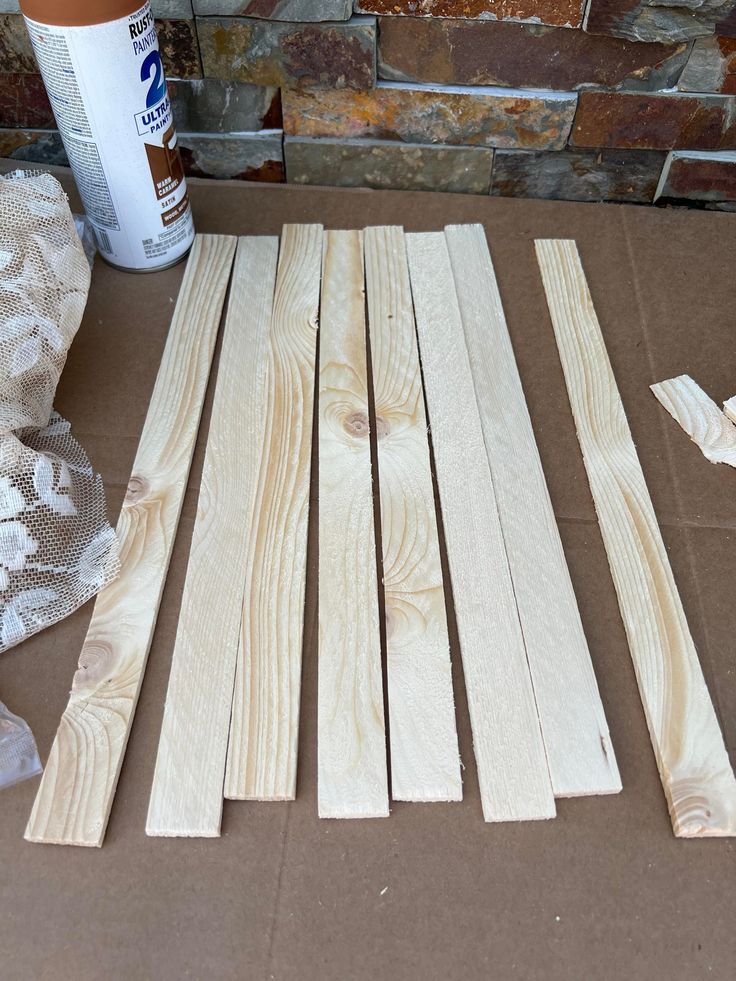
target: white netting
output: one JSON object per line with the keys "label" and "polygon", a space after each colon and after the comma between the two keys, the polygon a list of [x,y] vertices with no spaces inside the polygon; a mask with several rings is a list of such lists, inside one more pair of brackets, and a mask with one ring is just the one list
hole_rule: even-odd
{"label": "white netting", "polygon": [[94,473],[84,451],[70,434],[70,425],[52,410],[52,402],[67,352],[80,323],[90,283],[90,268],[60,183],[50,175],[18,171],[0,179],[0,652],[69,614],[114,578],[118,571],[117,544],[108,520],[102,479]]}

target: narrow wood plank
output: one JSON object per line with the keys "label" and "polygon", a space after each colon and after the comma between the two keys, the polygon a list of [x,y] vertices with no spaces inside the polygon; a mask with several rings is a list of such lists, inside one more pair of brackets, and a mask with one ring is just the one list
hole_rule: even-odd
{"label": "narrow wood plank", "polygon": [[199,496],[145,831],[150,836],[214,837],[220,834],[225,766],[245,575],[246,542],[244,532],[251,517],[255,489],[252,468],[263,410],[263,377],[279,241],[275,238],[242,238],[238,241]]}
{"label": "narrow wood plank", "polygon": [[483,226],[463,225],[444,229],[451,259],[485,443],[529,663],[554,793],[559,797],[620,792],[621,781],[600,697],[513,350]]}
{"label": "narrow wood plank", "polygon": [[270,332],[266,406],[258,435],[260,450],[252,465],[259,475],[251,524],[246,530],[248,546],[240,641],[228,754],[226,797],[240,799],[289,800],[295,797],[300,692],[315,369],[322,244],[322,225],[284,225]]}
{"label": "narrow wood plank", "polygon": [[736,423],[736,395],[723,402],[723,410],[725,414],[731,422]]}
{"label": "narrow wood plank", "polygon": [[650,386],[653,394],[698,447],[706,458],[713,463],[725,463],[736,468],[736,428],[727,416],[693,379],[686,375],[681,375]]}
{"label": "narrow wood plank", "polygon": [[102,844],[141,686],[186,486],[236,241],[230,236],[197,235],[187,264],[116,531],[120,543],[121,571],[119,578],[98,595],[66,707],[53,744],[25,834],[29,841],[94,846]]}
{"label": "narrow wood plank", "polygon": [[625,415],[575,243],[563,240],[536,241],[537,254],[579,439],[625,627],[650,734],[675,833],[678,837],[729,836],[736,835],[736,783],[690,632]]}
{"label": "narrow wood plank", "polygon": [[407,235],[409,266],[436,469],[484,816],[487,821],[539,819],[555,816],[555,805],[527,660],[480,422],[448,251],[443,232]]}
{"label": "narrow wood plank", "polygon": [[320,818],[388,817],[388,788],[370,448],[363,280],[362,234],[357,231],[331,231],[324,234],[320,329],[319,404],[319,567],[318,808]]}
{"label": "narrow wood plank", "polygon": [[404,237],[401,227],[377,227],[365,229],[366,282],[377,433],[386,629],[392,784],[393,799],[412,801],[461,800],[462,792],[445,603],[427,433],[427,426]]}

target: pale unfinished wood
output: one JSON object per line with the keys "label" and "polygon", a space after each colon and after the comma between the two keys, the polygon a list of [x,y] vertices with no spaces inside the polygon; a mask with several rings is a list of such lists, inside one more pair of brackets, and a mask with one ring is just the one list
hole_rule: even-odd
{"label": "pale unfinished wood", "polygon": [[723,410],[725,414],[731,422],[736,423],[736,395],[723,402]]}
{"label": "pale unfinished wood", "polygon": [[421,375],[403,230],[399,227],[374,227],[365,230],[366,281],[377,436],[386,628],[389,725],[391,753],[392,798],[410,801],[461,800],[462,792],[445,603]]}
{"label": "pale unfinished wood", "polygon": [[388,816],[388,785],[370,449],[363,280],[362,234],[357,231],[325,232],[320,319],[319,415],[319,571],[318,736],[318,809],[320,818],[356,818]]}
{"label": "pale unfinished wood", "polygon": [[484,229],[481,225],[447,226],[445,233],[451,259],[485,443],[529,663],[554,793],[559,797],[620,792],[621,782],[600,696],[513,351]]}
{"label": "pale unfinished wood", "polygon": [[487,821],[529,820],[554,817],[555,804],[485,447],[446,241],[443,232],[407,235],[409,266],[435,464],[484,816]]}
{"label": "pale unfinished wood", "polygon": [[706,394],[694,380],[687,375],[681,375],[649,386],[657,399],[699,448],[705,457],[712,463],[725,463],[736,468],[736,428],[714,401]]}
{"label": "pale unfinished wood", "polygon": [[225,791],[229,799],[289,800],[295,797],[300,692],[315,369],[322,244],[322,225],[286,225],[283,229],[271,325],[265,409],[260,424],[258,456],[250,464],[258,474],[255,505],[251,522],[243,531],[248,544],[240,642],[232,712]]}
{"label": "pale unfinished wood", "polygon": [[196,515],[145,831],[150,836],[214,837],[220,834],[227,745],[245,575],[246,542],[244,533],[252,514],[254,491],[253,462],[257,457],[258,431],[263,416],[263,379],[278,250],[278,239],[253,237],[238,240]]}
{"label": "pale unfinished wood", "polygon": [[121,569],[119,578],[104,589],[97,597],[67,706],[59,724],[25,834],[29,841],[94,846],[102,844],[137,702],[183,501],[236,241],[230,236],[197,235],[187,264],[116,531],[120,545]]}
{"label": "pale unfinished wood", "polygon": [[567,240],[537,240],[536,249],[576,427],[634,665],[649,730],[675,833],[679,837],[736,835],[736,783],[679,596],[618,391],[575,243]]}

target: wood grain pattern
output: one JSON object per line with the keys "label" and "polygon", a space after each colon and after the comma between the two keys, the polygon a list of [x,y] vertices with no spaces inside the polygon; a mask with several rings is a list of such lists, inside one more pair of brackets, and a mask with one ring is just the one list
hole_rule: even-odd
{"label": "wood grain pattern", "polygon": [[410,801],[461,800],[462,793],[445,603],[421,375],[403,230],[397,226],[365,229],[366,282],[377,433],[386,629],[392,784],[393,799]]}
{"label": "wood grain pattern", "polygon": [[289,800],[295,797],[300,692],[315,369],[322,244],[322,225],[286,225],[283,229],[270,333],[265,409],[260,421],[258,458],[250,463],[258,473],[255,504],[250,526],[245,529],[248,544],[241,631],[228,754],[226,796],[239,799]]}
{"label": "wood grain pattern", "polygon": [[488,822],[547,818],[555,816],[554,799],[484,442],[445,236],[442,232],[407,235],[409,265],[433,447],[484,816]]}
{"label": "wood grain pattern", "polygon": [[625,627],[650,734],[675,834],[681,837],[736,835],[736,782],[705,682],[625,415],[575,243],[562,240],[536,241],[536,249],[579,439]]}
{"label": "wood grain pattern", "polygon": [[320,818],[388,817],[388,787],[370,449],[363,280],[362,234],[356,231],[325,232],[320,324],[319,408],[319,570],[318,806]]}
{"label": "wood grain pattern", "polygon": [[485,443],[529,663],[554,793],[559,797],[620,792],[621,782],[597,685],[516,362],[483,226],[479,225],[447,226],[445,233],[452,264]]}
{"label": "wood grain pattern", "polygon": [[225,767],[245,575],[246,540],[243,532],[251,518],[254,494],[252,468],[258,423],[263,413],[263,364],[273,297],[278,245],[277,238],[241,238],[238,242],[199,495],[145,832],[151,836],[213,837],[220,834]]}
{"label": "wood grain pattern", "polygon": [[731,422],[736,423],[736,395],[723,402],[723,409],[724,413]]}
{"label": "wood grain pattern", "polygon": [[687,375],[681,375],[650,386],[653,394],[698,447],[706,458],[713,463],[725,463],[736,468],[736,428],[714,401]]}
{"label": "wood grain pattern", "polygon": [[25,834],[29,841],[96,846],[102,844],[144,673],[186,486],[236,241],[230,236],[197,235],[187,265],[116,531],[120,544],[121,576],[98,595],[70,695],[53,744]]}

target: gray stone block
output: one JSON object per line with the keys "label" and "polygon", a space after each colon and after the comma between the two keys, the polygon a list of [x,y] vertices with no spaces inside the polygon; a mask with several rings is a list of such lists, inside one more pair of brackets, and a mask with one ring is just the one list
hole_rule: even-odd
{"label": "gray stone block", "polygon": [[175,80],[168,83],[175,124],[179,131],[204,133],[209,132],[227,133],[281,128],[280,94],[278,88],[250,85],[246,83],[207,78],[196,80]]}
{"label": "gray stone block", "polygon": [[221,134],[205,134],[179,133],[177,137],[185,171],[188,175],[221,179],[235,179],[274,182],[282,182],[284,178],[283,153],[283,142],[281,130],[255,133]]}
{"label": "gray stone block", "polygon": [[375,83],[376,18],[355,17],[348,21],[313,24],[291,24],[247,18],[231,18],[199,17],[196,21],[205,76],[271,86],[326,86],[332,88],[368,89]]}
{"label": "gray stone block", "polygon": [[691,53],[677,86],[679,90],[693,92],[715,92],[727,94],[736,94],[736,38],[713,36],[706,38],[699,38],[694,42]]}
{"label": "gray stone block", "polygon": [[0,73],[35,73],[39,71],[22,14],[16,13],[0,13]]}
{"label": "gray stone block", "polygon": [[723,210],[732,210],[736,202],[736,151],[708,152],[683,151],[673,151],[668,156],[654,200],[661,198],[685,201],[694,201],[723,206]]}
{"label": "gray stone block", "polygon": [[216,16],[227,15],[245,16],[285,22],[313,22],[346,20],[351,17],[353,6],[352,0],[193,0],[195,14],[200,15]]}
{"label": "gray stone block", "polygon": [[375,88],[364,92],[330,89],[282,90],[284,131],[290,135],[344,139],[367,138],[398,141],[406,143],[464,145],[504,148],[561,149],[567,143],[577,103],[577,94],[571,93],[496,88],[426,86],[379,82]]}
{"label": "gray stone block", "polygon": [[487,194],[489,190],[494,150],[483,148],[409,144],[375,140],[347,140],[286,137],[284,147],[287,181],[293,183],[347,187],[364,187],[387,189],[440,191]]}
{"label": "gray stone block", "polygon": [[152,11],[156,19],[192,19],[193,15],[192,0],[151,0]]}
{"label": "gray stone block", "polygon": [[578,201],[610,201],[651,204],[666,156],[662,151],[599,150],[581,151],[567,150],[555,152],[497,151],[494,163],[491,192],[495,196],[526,197]]}
{"label": "gray stone block", "polygon": [[4,157],[25,162],[64,166],[68,166],[68,161],[60,135],[57,130],[21,129],[0,129],[0,158]]}

